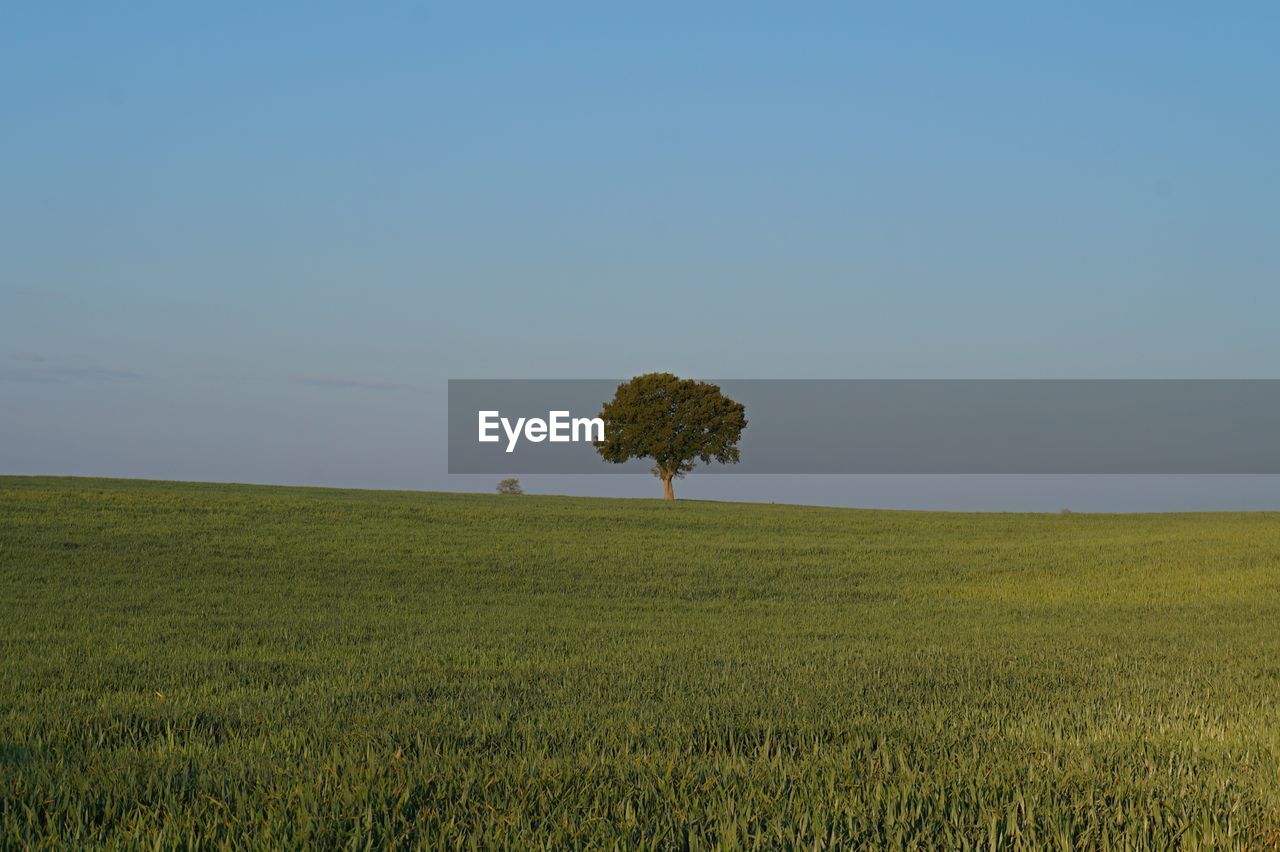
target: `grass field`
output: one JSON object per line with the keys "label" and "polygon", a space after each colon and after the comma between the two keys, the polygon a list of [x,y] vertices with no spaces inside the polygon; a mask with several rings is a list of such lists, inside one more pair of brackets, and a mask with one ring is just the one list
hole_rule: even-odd
{"label": "grass field", "polygon": [[690,847],[1274,848],[1280,826],[1280,515],[1260,513],[1126,516],[897,513],[762,505],[346,491],[79,479],[0,478],[0,827],[4,845],[247,846]]}

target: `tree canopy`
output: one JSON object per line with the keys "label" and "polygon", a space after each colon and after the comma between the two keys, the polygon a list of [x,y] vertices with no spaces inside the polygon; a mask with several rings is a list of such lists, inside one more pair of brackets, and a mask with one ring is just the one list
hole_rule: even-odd
{"label": "tree canopy", "polygon": [[673,479],[681,477],[694,468],[697,461],[730,464],[739,462],[740,455],[737,444],[747,424],[744,406],[723,395],[717,385],[681,378],[669,373],[651,373],[636,377],[618,386],[614,398],[605,404],[599,416],[605,421],[605,440],[595,442],[598,453],[607,461],[621,463],[634,458],[648,458],[654,461],[653,473],[662,480],[665,499],[674,499]]}
{"label": "tree canopy", "polygon": [[497,494],[514,495],[523,495],[523,490],[517,478],[508,478],[500,481],[495,489]]}

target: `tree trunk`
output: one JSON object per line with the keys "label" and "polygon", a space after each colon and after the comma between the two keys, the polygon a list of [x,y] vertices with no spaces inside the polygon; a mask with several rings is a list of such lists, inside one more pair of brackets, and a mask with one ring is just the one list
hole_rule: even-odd
{"label": "tree trunk", "polygon": [[662,476],[663,490],[664,500],[675,500],[673,484],[673,474],[664,472]]}

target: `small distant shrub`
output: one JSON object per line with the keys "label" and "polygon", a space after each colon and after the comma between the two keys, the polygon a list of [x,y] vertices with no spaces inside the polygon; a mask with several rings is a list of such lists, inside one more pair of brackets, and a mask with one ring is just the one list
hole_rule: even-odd
{"label": "small distant shrub", "polygon": [[498,494],[521,495],[524,493],[517,478],[509,478],[503,480],[497,485],[496,490]]}
{"label": "small distant shrub", "polygon": [[1074,514],[1072,510],[1068,508],[1062,508],[1059,513],[1061,515],[1070,515]]}

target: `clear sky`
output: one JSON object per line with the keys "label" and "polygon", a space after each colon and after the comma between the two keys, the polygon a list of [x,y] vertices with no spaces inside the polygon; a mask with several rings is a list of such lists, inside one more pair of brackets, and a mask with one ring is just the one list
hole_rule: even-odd
{"label": "clear sky", "polygon": [[[620,377],[660,369],[695,377],[784,378],[1280,378],[1280,5],[1164,3],[780,5],[434,4],[30,4],[6,9],[0,40],[0,472],[89,474],[434,489],[490,488],[492,483],[445,474],[444,387],[448,377]],[[1051,508],[1069,498],[1082,508],[1280,507],[1274,479],[1113,481],[757,479],[694,476],[683,487],[690,496],[968,508]],[[651,495],[651,479],[529,479],[535,490]]]}

